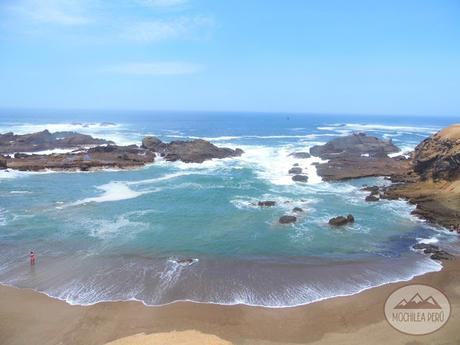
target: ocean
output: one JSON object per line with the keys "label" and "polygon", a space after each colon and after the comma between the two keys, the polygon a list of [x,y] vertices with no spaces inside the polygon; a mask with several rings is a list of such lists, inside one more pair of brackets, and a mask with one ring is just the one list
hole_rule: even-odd
{"label": "ocean", "polygon": [[[405,154],[413,149],[420,141],[457,120],[449,117],[423,117],[203,112],[75,111],[1,110],[0,115],[0,132],[30,133],[46,129],[53,131],[74,131],[113,141],[120,145],[139,144],[145,135],[154,135],[165,141],[203,138],[219,146],[244,149],[245,153],[240,157],[189,164],[158,159],[152,164],[135,170],[108,170],[92,172],[36,172],[0,171],[0,283],[20,287],[29,287],[73,304],[84,305],[113,300],[138,300],[148,305],[160,305],[177,301],[281,307],[301,305],[336,296],[350,295],[369,288],[392,282],[408,280],[417,275],[440,270],[442,265],[411,249],[416,242],[440,243],[457,249],[457,237],[410,215],[414,207],[403,200],[368,203],[363,200],[368,193],[361,191],[362,185],[383,185],[389,183],[383,178],[364,178],[341,182],[324,182],[316,173],[315,163],[319,158],[296,159],[288,154],[358,131],[393,141]],[[308,171],[308,184],[294,184],[287,172],[295,162]],[[355,223],[342,229],[329,227],[327,223],[332,216],[354,214]],[[295,206],[305,211],[295,225],[279,225],[278,217],[291,213]],[[276,207],[262,208],[255,205],[259,200],[275,200]],[[37,266],[28,265],[29,250],[37,252]]]}

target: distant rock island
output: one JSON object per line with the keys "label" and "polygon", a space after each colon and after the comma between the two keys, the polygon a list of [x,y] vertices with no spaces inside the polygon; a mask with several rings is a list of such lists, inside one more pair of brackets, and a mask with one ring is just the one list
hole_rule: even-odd
{"label": "distant rock island", "polygon": [[82,147],[93,146],[105,144],[115,144],[111,141],[94,138],[90,136],[74,132],[57,132],[51,133],[47,130],[30,134],[17,135],[11,132],[0,134],[0,154],[10,154],[20,152],[33,152],[57,149],[72,149]]}

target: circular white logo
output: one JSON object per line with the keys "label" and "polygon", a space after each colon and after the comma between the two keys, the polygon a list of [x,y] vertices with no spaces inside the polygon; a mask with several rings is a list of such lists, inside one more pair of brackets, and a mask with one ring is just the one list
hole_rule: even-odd
{"label": "circular white logo", "polygon": [[436,331],[444,325],[449,320],[451,309],[450,304],[447,298],[442,292],[435,288],[426,285],[416,284],[405,286],[396,290],[388,297],[385,303],[385,315],[388,322],[397,330],[406,334],[415,335],[422,335],[431,333]]}

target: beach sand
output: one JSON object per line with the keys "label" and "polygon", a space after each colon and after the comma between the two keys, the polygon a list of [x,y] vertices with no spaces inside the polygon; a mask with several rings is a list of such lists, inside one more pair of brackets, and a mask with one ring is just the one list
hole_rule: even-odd
{"label": "beach sand", "polygon": [[352,296],[334,298],[299,307],[285,308],[269,308],[242,306],[226,306],[181,302],[159,307],[148,307],[138,302],[106,302],[88,306],[73,306],[32,290],[0,286],[0,345],[76,344],[81,345],[103,344],[118,345],[152,345],[185,344],[189,345],[232,344],[270,345],[275,344],[401,344],[408,345],[431,344],[460,344],[460,258],[446,263],[442,271],[415,278],[410,283],[421,283],[436,287],[447,295],[451,303],[451,317],[447,324],[435,333],[422,336],[409,336],[396,331],[386,322],[383,311],[385,300],[396,288],[409,284],[408,282],[390,284],[367,290]]}

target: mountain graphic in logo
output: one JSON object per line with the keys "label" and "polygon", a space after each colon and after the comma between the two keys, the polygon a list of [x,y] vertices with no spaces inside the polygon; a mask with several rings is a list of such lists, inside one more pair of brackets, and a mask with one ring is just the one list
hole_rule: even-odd
{"label": "mountain graphic in logo", "polygon": [[422,298],[419,293],[417,293],[408,301],[404,298],[393,308],[396,309],[442,309],[440,305],[437,302],[432,296],[430,296],[425,299]]}

